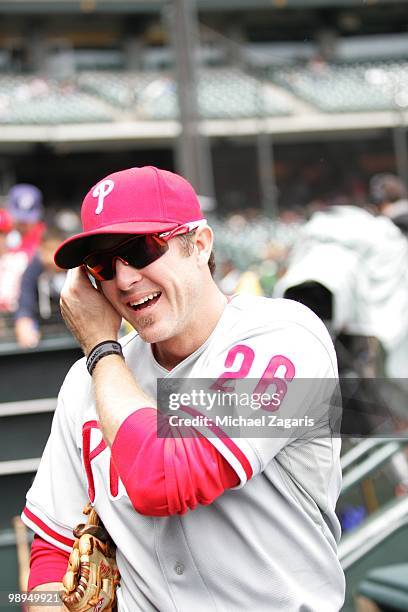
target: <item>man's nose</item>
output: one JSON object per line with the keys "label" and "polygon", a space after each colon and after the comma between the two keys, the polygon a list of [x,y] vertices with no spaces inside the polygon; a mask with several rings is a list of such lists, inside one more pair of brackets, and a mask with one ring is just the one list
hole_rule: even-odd
{"label": "man's nose", "polygon": [[119,258],[117,258],[115,262],[116,276],[116,283],[119,289],[123,291],[127,291],[134,284],[142,279],[142,274],[138,270]]}

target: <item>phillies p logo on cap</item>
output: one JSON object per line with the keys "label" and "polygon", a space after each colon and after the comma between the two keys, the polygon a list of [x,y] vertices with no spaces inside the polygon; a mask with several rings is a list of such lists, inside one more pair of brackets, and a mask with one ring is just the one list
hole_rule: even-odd
{"label": "phillies p logo on cap", "polygon": [[95,210],[95,214],[100,214],[103,210],[104,203],[104,199],[111,193],[114,187],[114,182],[109,179],[100,182],[95,188],[92,193],[94,198],[98,198],[98,202],[97,207]]}

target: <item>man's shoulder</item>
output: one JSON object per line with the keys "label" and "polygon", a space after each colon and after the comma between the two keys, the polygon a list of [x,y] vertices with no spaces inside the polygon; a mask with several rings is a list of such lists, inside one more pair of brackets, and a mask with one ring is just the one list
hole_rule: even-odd
{"label": "man's shoulder", "polygon": [[292,327],[297,325],[308,329],[313,333],[321,333],[326,336],[327,331],[325,326],[319,317],[306,306],[298,302],[284,298],[272,298],[242,294],[234,297],[231,302],[231,306],[240,312],[239,320],[242,325],[252,329],[260,328],[273,329],[284,326]]}
{"label": "man's shoulder", "polygon": [[83,387],[88,387],[91,383],[91,377],[90,377],[86,367],[86,357],[82,357],[75,361],[69,369],[61,388],[61,392],[63,393],[69,390],[73,390],[77,391]]}
{"label": "man's shoulder", "polygon": [[268,351],[273,350],[281,354],[293,357],[298,362],[307,363],[306,355],[319,355],[336,371],[336,359],[332,340],[328,331],[321,319],[307,307],[295,301],[281,298],[269,298],[246,295],[239,295],[230,302],[231,312],[228,321],[220,332],[217,350],[228,350],[232,345],[243,344],[250,346],[254,351],[263,350]]}

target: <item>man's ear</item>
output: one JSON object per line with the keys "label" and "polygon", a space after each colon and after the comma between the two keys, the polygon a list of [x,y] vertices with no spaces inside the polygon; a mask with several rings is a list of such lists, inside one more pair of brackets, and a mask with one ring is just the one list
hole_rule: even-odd
{"label": "man's ear", "polygon": [[212,250],[213,244],[213,232],[211,228],[207,225],[203,226],[205,227],[200,227],[196,230],[195,235],[195,246],[197,253],[198,257],[198,261],[200,265],[207,265]]}

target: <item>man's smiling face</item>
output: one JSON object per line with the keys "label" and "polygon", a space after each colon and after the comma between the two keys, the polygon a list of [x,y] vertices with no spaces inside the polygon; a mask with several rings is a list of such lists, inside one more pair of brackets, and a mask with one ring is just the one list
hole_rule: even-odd
{"label": "man's smiling face", "polygon": [[145,342],[155,343],[178,337],[183,334],[192,333],[197,326],[195,314],[201,300],[203,268],[197,265],[197,253],[195,249],[189,257],[184,253],[178,237],[168,241],[169,250],[155,261],[142,269],[137,269],[119,259],[115,263],[116,275],[114,279],[101,282],[101,287],[105,296],[114,307],[136,330]]}

